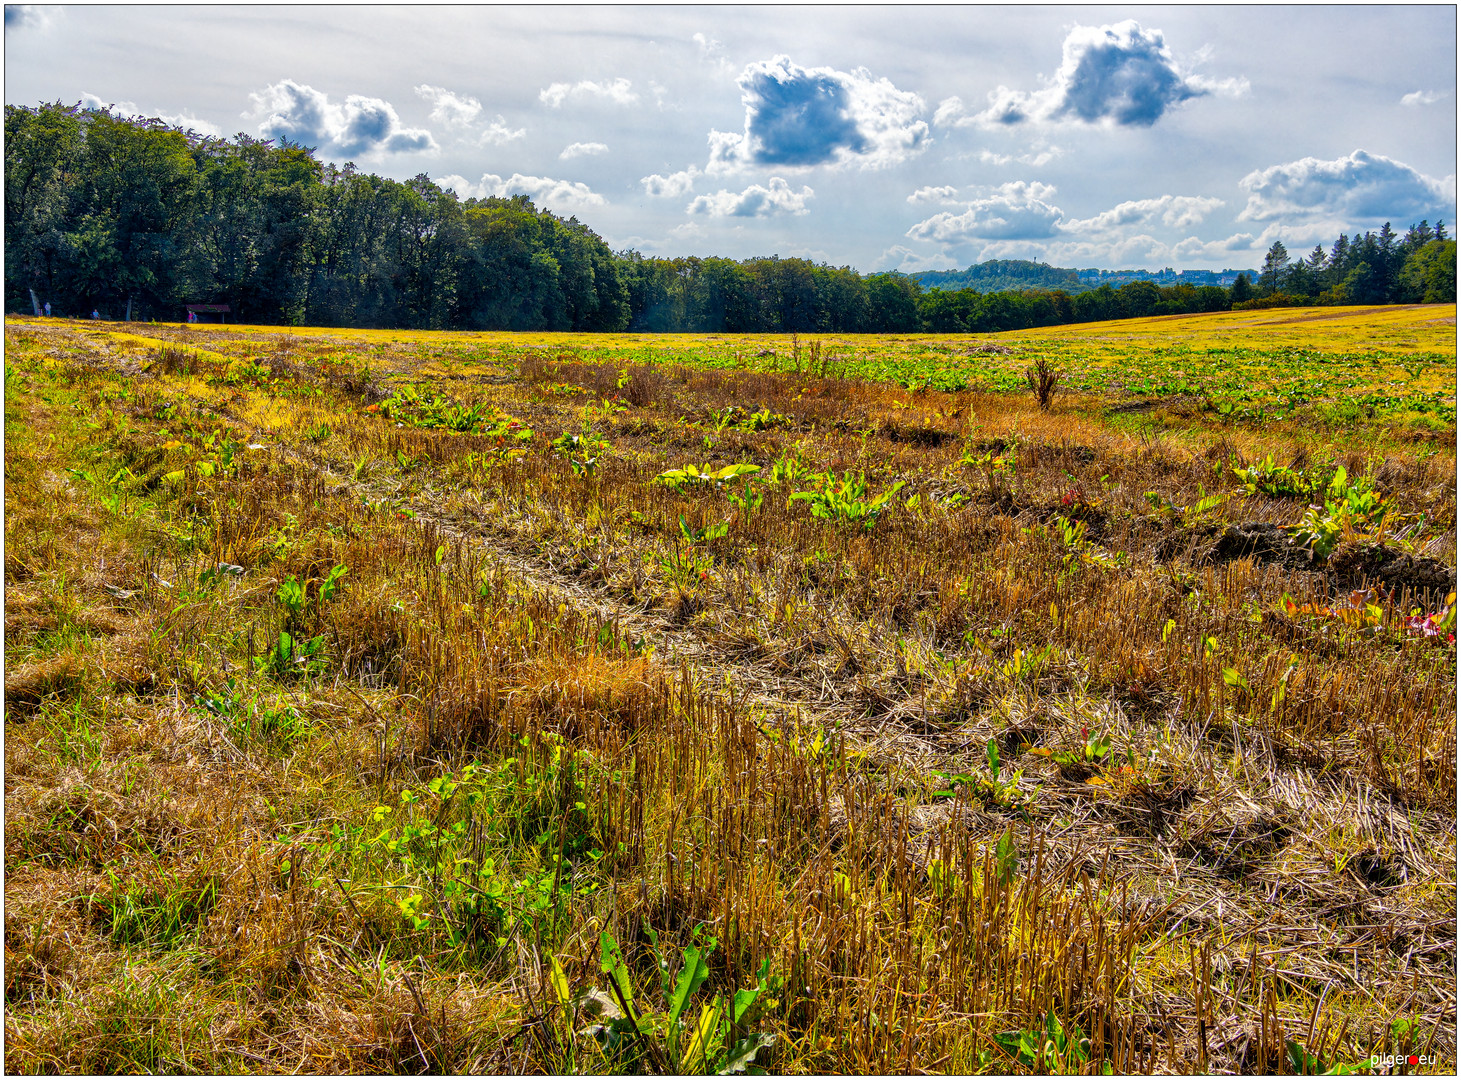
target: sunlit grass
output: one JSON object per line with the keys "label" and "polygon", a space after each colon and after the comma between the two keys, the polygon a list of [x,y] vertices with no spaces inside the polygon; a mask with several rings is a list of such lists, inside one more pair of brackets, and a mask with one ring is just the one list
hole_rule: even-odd
{"label": "sunlit grass", "polygon": [[[7,796],[7,1067],[17,1071],[626,1072],[677,1068],[700,1027],[706,1064],[754,1051],[756,1065],[781,1072],[1286,1071],[1299,1047],[1329,1067],[1399,1050],[1454,1055],[1455,709],[1455,644],[1437,634],[1455,567],[1454,421],[1394,431],[1399,404],[1347,419],[1250,399],[1266,418],[1217,412],[1172,391],[1146,411],[1116,411],[1132,388],[1075,389],[1041,411],[1028,393],[944,392],[918,371],[1022,372],[1040,354],[1074,381],[1169,367],[1175,350],[1209,348],[1290,390],[1277,356],[1368,358],[1362,315],[1292,326],[1268,312],[998,335],[1016,353],[962,353],[985,338],[825,339],[408,333],[239,327],[98,329],[24,320],[7,325]],[[1329,510],[1334,550],[1315,560],[1288,539],[1334,484],[1384,517]],[[710,957],[704,983],[675,1011],[674,983],[691,948]],[[625,956],[628,1003],[610,991],[605,934]],[[756,1008],[721,1026],[713,1010],[755,990]],[[652,1020],[642,1037],[615,1023],[603,1002]]]}

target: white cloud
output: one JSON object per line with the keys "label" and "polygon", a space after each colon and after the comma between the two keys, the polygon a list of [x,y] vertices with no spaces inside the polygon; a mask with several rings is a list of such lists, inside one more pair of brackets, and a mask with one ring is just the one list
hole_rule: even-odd
{"label": "white cloud", "polygon": [[526,135],[526,128],[513,129],[507,126],[503,116],[499,114],[491,121],[487,123],[477,141],[480,146],[502,145],[513,140],[520,139]]}
{"label": "white cloud", "polygon": [[1073,239],[1026,247],[1023,255],[1016,253],[1016,245],[1001,242],[988,245],[979,253],[979,258],[1038,258],[1061,266],[1152,267],[1164,265],[1185,266],[1200,263],[1224,267],[1255,267],[1275,239],[1283,238],[1293,252],[1299,245],[1282,236],[1283,230],[1273,226],[1256,235],[1244,232],[1211,241],[1189,236],[1175,243],[1166,243],[1146,233],[1125,237],[1092,239]]}
{"label": "white cloud", "polygon": [[986,149],[980,151],[979,160],[984,163],[999,166],[1015,163],[1036,167],[1041,167],[1061,156],[1064,152],[1060,147],[1051,146],[1043,148],[1037,148],[1028,153],[1017,155],[1000,154]]}
{"label": "white cloud", "polygon": [[430,115],[431,119],[448,127],[465,127],[470,125],[482,111],[482,105],[476,98],[457,94],[444,88],[423,84],[414,87],[415,94],[434,104]]}
{"label": "white cloud", "polygon": [[1040,182],[1015,181],[998,186],[989,196],[968,202],[963,213],[943,212],[916,224],[904,234],[913,239],[932,240],[941,243],[966,243],[975,239],[991,239],[1026,240],[1056,236],[1063,212],[1048,202],[1056,189]]}
{"label": "white cloud", "polygon": [[1238,183],[1248,194],[1248,201],[1237,220],[1265,221],[1283,217],[1289,220],[1326,216],[1349,220],[1351,225],[1387,219],[1404,220],[1441,216],[1454,217],[1456,190],[1454,173],[1442,179],[1432,178],[1401,162],[1358,149],[1348,156],[1328,161],[1309,157],[1251,172]]}
{"label": "white cloud", "polygon": [[922,254],[900,245],[894,245],[881,253],[873,263],[878,272],[892,270],[904,273],[914,273],[925,270],[946,270],[955,266],[956,260],[953,256],[941,251],[930,254]]}
{"label": "white cloud", "polygon": [[1053,89],[1034,94],[1013,90],[1001,84],[986,95],[989,104],[983,112],[971,117],[960,116],[954,123],[957,127],[975,123],[989,127],[1012,126],[1034,118],[1047,119],[1054,111],[1057,94]]}
{"label": "white cloud", "polygon": [[738,168],[741,164],[741,155],[745,137],[738,133],[718,131],[713,129],[708,133],[707,140],[710,146],[706,173],[717,174]]}
{"label": "white cloud", "polygon": [[254,110],[244,116],[260,119],[258,130],[265,138],[286,140],[318,148],[322,154],[349,156],[360,154],[431,151],[439,148],[428,130],[403,127],[392,105],[381,99],[352,94],[347,97],[343,105],[330,102],[327,94],[288,78],[249,95],[254,103]]}
{"label": "white cloud", "polygon": [[506,179],[491,173],[483,175],[476,185],[457,174],[446,175],[437,181],[442,188],[454,190],[462,199],[496,197],[503,198],[521,194],[529,196],[535,203],[564,208],[572,208],[607,204],[608,200],[582,183],[516,173]]}
{"label": "white cloud", "polygon": [[[1145,232],[1127,233],[1157,223],[1173,229],[1195,225],[1224,202],[1210,197],[1166,195],[1149,199],[1128,201],[1088,219],[1071,219],[1052,201],[1056,188],[1037,181],[1016,181],[987,189],[981,197],[965,202],[963,211],[943,211],[915,224],[905,232],[909,238],[940,245],[939,256],[947,260],[954,251],[966,257],[970,251],[978,251],[978,258],[1038,258],[1070,260],[1059,265],[1089,265],[1093,259],[1111,265],[1134,264],[1141,259],[1171,258],[1168,245]],[[948,189],[924,189],[930,194],[917,201],[931,201]],[[910,264],[933,256],[918,256],[903,259]]]}
{"label": "white cloud", "polygon": [[1225,200],[1209,197],[1164,195],[1156,198],[1123,202],[1111,209],[1088,219],[1074,219],[1063,222],[1060,228],[1074,232],[1107,231],[1134,224],[1145,224],[1159,218],[1164,225],[1174,228],[1185,228],[1198,224],[1213,210],[1223,205]]}
{"label": "white cloud", "polygon": [[1134,236],[1122,238],[1106,249],[1107,255],[1117,265],[1135,266],[1155,262],[1166,262],[1170,257],[1170,247],[1148,234],[1139,234]]}
{"label": "white cloud", "polygon": [[655,174],[641,178],[640,183],[644,185],[646,194],[658,197],[673,197],[686,194],[693,190],[695,179],[705,174],[692,164],[686,170],[665,175]]}
{"label": "white cloud", "polygon": [[734,72],[734,66],[727,57],[724,46],[720,41],[706,34],[698,32],[691,36],[699,50],[699,57],[702,63],[711,64],[717,73],[727,75]]}
{"label": "white cloud", "polygon": [[1102,27],[1074,26],[1062,45],[1062,63],[1044,89],[1026,92],[1001,85],[988,94],[988,107],[977,115],[968,116],[957,97],[944,100],[935,121],[960,127],[974,122],[995,129],[1029,122],[1069,121],[1090,124],[1149,127],[1172,108],[1191,98],[1213,94],[1236,96],[1248,92],[1246,78],[1216,79],[1188,72],[1180,66],[1166,44],[1161,30],[1146,30],[1131,19]]}
{"label": "white cloud", "polygon": [[907,197],[907,202],[915,205],[929,203],[947,204],[956,201],[958,189],[951,186],[926,186],[919,189]]}
{"label": "white cloud", "polygon": [[576,157],[600,155],[609,152],[609,148],[606,144],[599,142],[577,142],[567,145],[559,155],[559,160],[568,160]]}
{"label": "white cloud", "polygon": [[809,212],[805,205],[806,200],[814,196],[813,188],[804,185],[799,192],[793,191],[783,178],[773,177],[768,181],[769,187],[752,184],[739,193],[722,190],[712,195],[700,195],[687,206],[687,213],[717,217],[767,217],[780,214],[803,215]]}
{"label": "white cloud", "polygon": [[1221,79],[1194,73],[1186,76],[1186,82],[1189,87],[1204,94],[1211,94],[1224,97],[1235,98],[1246,96],[1252,90],[1248,78],[1240,76]]}
{"label": "white cloud", "polygon": [[957,96],[952,96],[941,100],[933,116],[933,125],[938,126],[966,126],[974,121],[967,117],[965,107],[961,98]]}
{"label": "white cloud", "polygon": [[619,105],[630,105],[638,102],[638,95],[632,89],[632,82],[623,76],[614,79],[596,82],[585,79],[576,83],[560,82],[554,83],[539,93],[539,100],[553,108],[559,108],[570,98],[595,98]]}
{"label": "white cloud", "polygon": [[1206,241],[1194,236],[1185,239],[1172,246],[1173,258],[1184,260],[1199,260],[1213,262],[1230,262],[1247,260],[1260,251],[1266,251],[1270,244],[1267,231],[1259,237],[1247,232],[1229,235],[1226,239]]}
{"label": "white cloud", "polygon": [[667,104],[666,99],[670,93],[669,89],[655,80],[651,78],[648,82],[648,87],[654,96],[656,108],[662,111],[678,112],[683,110],[683,105],[677,101],[672,101]]}
{"label": "white cloud", "polygon": [[769,60],[746,65],[738,79],[746,113],[743,133],[711,131],[708,171],[715,172],[751,165],[799,168],[856,162],[867,169],[896,165],[926,148],[930,140],[929,125],[920,118],[926,106],[916,93],[899,90],[887,78],[876,78],[864,67],[846,73],[832,68],[801,68],[783,54]]}
{"label": "white cloud", "polygon": [[1445,95],[1439,92],[1428,90],[1418,90],[1401,97],[1401,104],[1410,107],[1422,106],[1433,104],[1442,99]]}
{"label": "white cloud", "polygon": [[98,96],[89,92],[82,92],[81,103],[84,109],[106,111],[120,117],[142,116],[146,118],[161,120],[164,124],[184,130],[191,130],[201,135],[217,138],[221,138],[223,134],[221,128],[207,120],[187,115],[149,114],[140,108],[133,102],[105,102]]}

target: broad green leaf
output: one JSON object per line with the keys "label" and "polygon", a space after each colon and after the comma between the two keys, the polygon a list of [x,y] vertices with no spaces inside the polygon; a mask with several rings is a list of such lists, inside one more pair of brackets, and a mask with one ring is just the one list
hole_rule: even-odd
{"label": "broad green leaf", "polygon": [[730,1050],[718,1071],[718,1075],[728,1075],[747,1071],[759,1050],[773,1045],[776,1040],[775,1034],[761,1033],[753,1033],[735,1044]]}
{"label": "broad green leaf", "polygon": [[707,948],[703,954],[700,948],[692,945],[685,948],[682,953],[684,963],[677,980],[676,987],[669,1003],[669,1021],[672,1025],[678,1021],[689,999],[708,977],[709,971],[705,959],[711,950]]}
{"label": "broad green leaf", "polygon": [[1018,851],[1013,836],[1012,828],[1007,828],[998,842],[996,848],[996,860],[997,874],[1002,884],[1008,884],[1013,880],[1018,864]]}
{"label": "broad green leaf", "polygon": [[604,930],[601,934],[601,971],[610,976],[625,1003],[632,1002],[633,995],[632,984],[619,945],[608,932]]}
{"label": "broad green leaf", "polygon": [[549,982],[560,1004],[566,1005],[570,999],[568,980],[562,967],[556,956],[550,956],[550,963]]}
{"label": "broad green leaf", "polygon": [[[737,1024],[741,1023],[747,1012],[754,1004],[761,991],[761,986],[755,988],[738,990],[734,993],[732,1014],[733,1022]],[[844,881],[848,880],[843,876]]]}
{"label": "broad green leaf", "polygon": [[1228,686],[1245,690],[1250,689],[1243,675],[1235,667],[1223,668],[1222,675],[1224,681]]}

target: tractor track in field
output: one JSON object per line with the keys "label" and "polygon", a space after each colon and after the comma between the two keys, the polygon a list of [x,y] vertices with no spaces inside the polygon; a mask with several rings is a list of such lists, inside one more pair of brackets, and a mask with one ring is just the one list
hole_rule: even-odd
{"label": "tractor track in field", "polygon": [[442,512],[435,492],[428,486],[415,497],[402,497],[397,486],[353,479],[337,471],[327,459],[275,441],[274,433],[258,428],[222,407],[216,411],[290,462],[326,482],[335,493],[395,500],[438,536],[466,544],[484,554],[527,589],[590,614],[653,646],[655,655],[671,668],[687,664],[700,688],[728,697],[735,705],[760,714],[760,725],[807,725],[843,735],[851,748],[923,774],[983,749],[981,744],[955,730],[919,731],[911,705],[869,718],[867,700],[858,681],[834,676],[814,664],[815,676],[787,675],[783,663],[751,658],[734,659],[709,644],[695,628],[678,623],[670,611],[616,598],[611,587],[583,583],[574,573],[556,567],[551,557],[530,552],[534,545],[515,534],[511,527],[485,513]]}
{"label": "tractor track in field", "polygon": [[[1053,801],[1009,815],[953,800],[928,802],[901,792],[899,779],[926,779],[937,769],[982,755],[983,743],[957,730],[927,733],[916,730],[916,717],[888,713],[873,719],[847,690],[857,691],[847,680],[792,678],[765,660],[728,660],[691,629],[678,625],[666,613],[616,598],[607,587],[586,584],[545,557],[524,552],[528,543],[485,514],[470,521],[461,513],[442,513],[429,486],[413,498],[401,498],[398,486],[354,480],[336,471],[326,459],[275,443],[268,448],[332,487],[334,493],[398,500],[440,539],[449,538],[483,553],[525,588],[555,603],[568,603],[653,644],[667,666],[688,665],[698,690],[727,698],[735,707],[751,709],[763,730],[787,724],[838,733],[884,775],[879,787],[892,795],[890,825],[907,832],[909,861],[921,871],[932,856],[932,840],[947,821],[992,834],[1031,817],[1046,822],[1046,865],[1090,873],[1106,859],[1133,867],[1149,862],[1151,852],[1138,833],[1093,822],[1053,824],[1063,813],[1074,819],[1091,796],[1085,786],[1050,777],[1025,781],[1031,791],[1042,788]],[[1227,911],[1222,924],[1228,932],[1249,932],[1270,924],[1270,909],[1200,876],[1185,878],[1182,894],[1165,908],[1153,899],[1134,900],[1129,912],[1204,934],[1215,926],[1209,907]],[[1327,798],[1357,799],[1379,827],[1401,839],[1410,838],[1395,809],[1356,789],[1325,792]],[[1286,927],[1283,935],[1291,946],[1319,950],[1353,944],[1316,924]],[[1163,845],[1160,853],[1175,873],[1188,856]],[[835,830],[846,814],[839,793],[829,795]],[[271,434],[229,417],[262,441]]]}
{"label": "tractor track in field", "polygon": [[[918,715],[911,704],[870,718],[857,680],[835,679],[817,667],[818,679],[790,676],[767,660],[728,659],[692,629],[676,623],[669,613],[616,598],[609,587],[586,584],[545,557],[523,551],[529,544],[485,514],[466,522],[463,514],[441,513],[429,486],[415,498],[402,498],[396,488],[343,476],[326,459],[271,441],[267,448],[329,485],[333,493],[395,500],[440,539],[449,538],[483,553],[525,588],[554,603],[568,603],[654,646],[654,654],[671,671],[682,664],[688,667],[696,690],[726,699],[734,708],[747,709],[763,733],[788,726],[793,730],[807,728],[842,737],[846,747],[883,775],[878,787],[889,792],[910,842],[909,859],[920,868],[930,856],[922,847],[922,838],[935,836],[940,825],[954,818],[999,832],[1010,822],[1003,814],[947,801],[927,802],[904,794],[903,783],[925,781],[939,768],[967,769],[967,762],[984,754],[984,742],[959,730],[917,730]],[[1113,857],[1140,858],[1140,847],[1128,837],[1106,836],[1092,848],[1091,838],[1077,835],[1057,840],[1049,854],[1056,864],[1095,865],[1105,850]],[[272,434],[247,423],[223,408],[218,411],[257,441],[273,440]],[[834,821],[846,819],[841,794],[830,795]],[[1024,783],[1032,793],[1041,784],[1027,779]]]}

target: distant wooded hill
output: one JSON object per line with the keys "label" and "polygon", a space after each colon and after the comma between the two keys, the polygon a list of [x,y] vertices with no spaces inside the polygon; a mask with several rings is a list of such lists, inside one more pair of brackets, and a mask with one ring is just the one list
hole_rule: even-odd
{"label": "distant wooded hill", "polygon": [[925,289],[957,290],[967,288],[983,293],[1040,289],[1059,290],[1075,294],[1107,284],[1117,286],[1137,281],[1151,281],[1162,285],[1231,286],[1241,272],[1255,279],[1257,271],[1230,269],[1219,271],[1163,269],[1159,271],[1135,270],[1067,269],[1027,260],[988,260],[963,270],[923,271],[910,274]]}

